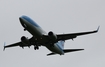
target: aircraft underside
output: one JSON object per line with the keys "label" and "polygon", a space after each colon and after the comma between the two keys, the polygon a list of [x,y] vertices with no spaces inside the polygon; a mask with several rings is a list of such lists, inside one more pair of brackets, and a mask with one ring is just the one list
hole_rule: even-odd
{"label": "aircraft underside", "polygon": [[39,46],[44,46],[50,50],[52,52],[48,54],[46,55],[53,55],[57,54],[64,55],[64,53],[72,52],[84,50],[85,49],[64,49],[64,44],[66,40],[72,39],[72,40],[78,36],[90,34],[95,33],[97,33],[99,29],[99,28],[98,26],[97,30],[85,32],[74,33],[64,34],[55,34],[55,33],[51,31],[47,33],[37,24],[31,19],[29,17],[25,16],[21,16],[19,19],[22,26],[23,26],[24,30],[24,31],[28,31],[32,36],[31,38],[28,38],[24,36],[21,37],[21,41],[13,44],[8,45],[4,45],[4,51],[5,49],[6,48],[18,46],[23,47],[21,48],[27,47],[34,46],[34,49],[37,50],[39,49]]}

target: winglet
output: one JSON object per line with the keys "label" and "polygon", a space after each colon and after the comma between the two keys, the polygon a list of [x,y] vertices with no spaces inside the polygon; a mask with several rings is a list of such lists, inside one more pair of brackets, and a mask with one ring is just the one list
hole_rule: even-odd
{"label": "winglet", "polygon": [[5,49],[5,41],[4,43],[4,47],[3,52]]}
{"label": "winglet", "polygon": [[96,31],[97,33],[100,27],[99,25]]}

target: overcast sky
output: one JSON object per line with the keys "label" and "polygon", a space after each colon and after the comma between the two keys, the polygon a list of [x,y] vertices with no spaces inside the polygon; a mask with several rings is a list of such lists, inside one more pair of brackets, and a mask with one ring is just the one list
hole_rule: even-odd
{"label": "overcast sky", "polygon": [[[0,67],[105,67],[105,22],[105,0],[0,0]],[[40,47],[40,49],[36,51],[35,51],[33,47],[30,48],[30,50],[27,46],[25,49],[23,49],[19,47],[9,48],[4,51],[3,50],[3,45],[5,41],[6,43],[6,45],[18,42],[23,35],[30,38],[33,35],[30,35],[27,31],[25,32],[24,33],[23,28],[21,25],[19,21],[19,17],[23,15],[24,15],[28,16],[38,23],[48,34],[49,31],[53,31],[53,32],[58,34],[65,33],[71,33],[87,31],[96,30],[99,25],[100,27],[100,29],[98,33],[88,35],[77,37],[74,41],[70,40],[66,41],[65,45],[65,49],[68,48],[76,48],[80,49],[82,48],[86,49],[83,51],[75,52],[66,54],[62,56],[57,55],[53,56],[47,56],[45,55],[51,52],[44,47]]]}

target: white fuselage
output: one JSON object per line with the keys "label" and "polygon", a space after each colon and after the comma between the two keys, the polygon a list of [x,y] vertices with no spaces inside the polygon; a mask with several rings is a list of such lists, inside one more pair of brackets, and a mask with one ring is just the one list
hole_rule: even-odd
{"label": "white fuselage", "polygon": [[64,54],[64,52],[61,46],[60,47],[58,43],[54,43],[53,47],[50,47],[52,46],[46,43],[47,41],[48,43],[48,39],[42,35],[47,35],[47,33],[38,25],[32,20],[28,17],[27,16],[23,16],[19,18],[22,25],[28,32],[32,34],[35,39],[35,41],[36,41],[43,46],[47,47],[49,50],[55,53],[62,55]]}

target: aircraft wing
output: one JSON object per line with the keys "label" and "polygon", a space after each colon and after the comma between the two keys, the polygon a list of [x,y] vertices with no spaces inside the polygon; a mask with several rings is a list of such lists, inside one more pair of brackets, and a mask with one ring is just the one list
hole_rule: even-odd
{"label": "aircraft wing", "polygon": [[99,28],[98,26],[97,30],[85,32],[74,33],[68,34],[59,34],[57,35],[58,39],[58,42],[60,40],[64,40],[73,39],[77,37],[78,36],[90,34],[98,32]]}
{"label": "aircraft wing", "polygon": [[6,48],[18,46],[22,44],[22,42],[18,42],[16,43],[5,46],[5,43],[4,46],[4,51],[5,49]]}
{"label": "aircraft wing", "polygon": [[5,45],[5,42],[4,45],[4,49],[2,50],[5,50],[5,48],[14,47],[18,46],[23,47],[28,46],[35,45],[35,43],[33,37],[29,39],[30,44],[27,44],[27,45],[21,42],[13,43],[15,44]]}

